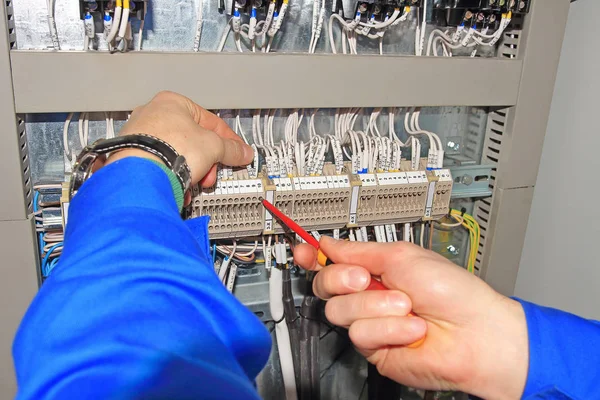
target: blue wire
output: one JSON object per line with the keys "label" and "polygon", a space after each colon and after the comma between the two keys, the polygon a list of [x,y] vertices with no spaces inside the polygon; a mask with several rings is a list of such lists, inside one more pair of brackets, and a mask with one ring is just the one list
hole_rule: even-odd
{"label": "blue wire", "polygon": [[50,265],[48,269],[46,277],[50,274],[58,263],[59,259],[60,258],[54,258],[50,263]]}
{"label": "blue wire", "polygon": [[213,265],[216,261],[216,243],[214,243],[212,249],[212,253]]}
{"label": "blue wire", "polygon": [[[39,201],[39,198],[40,194],[37,190],[34,194],[33,203],[33,205],[32,205],[34,213],[36,213],[39,209],[38,205]],[[43,249],[45,246],[45,242],[43,239],[43,234],[41,231],[38,235],[38,240],[40,255],[44,254],[43,253]],[[37,221],[36,224],[37,226]]]}
{"label": "blue wire", "polygon": [[43,259],[41,268],[44,276],[45,277],[49,276],[49,275],[56,264],[54,262],[56,259],[52,261],[52,262],[48,268],[48,261],[51,255],[55,249],[61,246],[63,246],[63,242],[59,242],[51,247],[50,248]]}

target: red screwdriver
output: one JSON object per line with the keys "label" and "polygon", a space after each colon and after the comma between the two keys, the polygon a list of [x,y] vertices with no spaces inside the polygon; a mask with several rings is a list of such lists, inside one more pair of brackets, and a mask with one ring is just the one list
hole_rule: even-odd
{"label": "red screwdriver", "polygon": [[[312,246],[318,251],[317,256],[317,260],[320,265],[325,266],[331,265],[333,263],[320,249],[319,241],[301,227],[294,221],[283,213],[267,200],[263,199],[262,203],[265,208],[286,226],[301,237],[305,241]],[[381,282],[376,279],[372,278],[370,283],[366,290],[389,290]],[[425,336],[417,341],[406,346],[408,347],[413,348],[418,347],[425,341]],[[415,316],[415,314],[411,312],[408,316]]]}

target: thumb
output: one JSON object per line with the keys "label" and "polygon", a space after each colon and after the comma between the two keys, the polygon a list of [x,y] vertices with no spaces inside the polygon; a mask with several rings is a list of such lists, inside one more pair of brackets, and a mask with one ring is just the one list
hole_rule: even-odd
{"label": "thumb", "polygon": [[254,155],[253,149],[237,138],[227,138],[218,136],[221,145],[216,147],[217,151],[215,155],[216,156],[215,163],[219,162],[224,165],[231,166],[245,166],[252,162]]}

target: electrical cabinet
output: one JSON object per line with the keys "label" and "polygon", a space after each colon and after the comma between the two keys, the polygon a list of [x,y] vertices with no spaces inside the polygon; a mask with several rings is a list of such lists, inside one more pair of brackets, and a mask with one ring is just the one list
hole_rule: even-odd
{"label": "electrical cabinet", "polygon": [[[261,158],[259,170],[240,173],[208,194],[196,187],[189,216],[212,214],[211,233],[214,240],[229,240],[283,232],[281,226],[264,212],[259,199],[271,196],[276,205],[311,231],[368,228],[442,219],[450,206],[471,212],[482,228],[474,270],[501,293],[512,295],[551,101],[553,85],[569,4],[562,0],[497,1],[435,0],[389,2],[329,2],[291,1],[259,2],[214,1],[177,3],[164,0],[133,1],[125,45],[120,46],[103,36],[102,16],[115,17],[112,1],[57,2],[55,12],[56,35],[48,31],[47,11],[40,1],[17,2],[5,0],[0,9],[0,119],[2,126],[0,235],[6,245],[0,301],[3,322],[0,334],[0,390],[3,397],[13,396],[14,384],[10,347],[16,326],[41,281],[44,261],[39,256],[34,209],[41,198],[60,200],[61,188],[41,192],[39,183],[64,180],[63,128],[72,139],[77,124],[64,125],[69,113],[86,113],[90,141],[104,136],[109,118],[115,132],[127,118],[127,112],[164,89],[182,93],[207,108],[218,112],[238,132],[255,133],[256,114],[260,125],[273,116],[275,137],[283,137],[286,121],[295,114],[312,122],[318,134],[334,136],[336,118],[353,112],[363,128],[405,131],[402,117],[419,107],[422,130],[439,133],[444,168],[429,168],[428,147],[423,147],[423,167],[412,165],[408,149],[398,161],[400,169],[358,173],[347,156],[342,164],[325,156],[316,178],[309,175],[292,177],[272,173],[266,157]],[[343,334],[325,326],[322,332],[323,398],[367,397],[362,377],[366,375],[366,365],[355,353],[343,353]],[[268,284],[264,265],[238,269],[235,295],[263,320],[268,320]],[[467,236],[441,228],[430,234],[431,248],[459,264],[465,264]],[[249,28],[254,14],[260,22],[274,17],[273,9],[281,11],[285,3],[288,15],[274,35],[263,32],[263,42],[244,36],[246,29],[261,32],[259,25]],[[264,398],[281,398],[278,367],[271,361],[257,383]],[[324,25],[317,39],[318,12],[328,16],[336,13],[357,26],[336,29],[329,39]],[[302,272],[292,280],[296,303],[300,307],[305,283]],[[497,40],[492,46],[459,46],[477,35]],[[239,42],[233,20],[238,13],[250,21]],[[349,54],[332,54],[331,40],[344,43],[349,32]],[[336,370],[332,361],[341,356],[357,367],[352,371]],[[380,30],[380,41],[367,36],[392,16],[399,24]],[[43,223],[61,225],[61,212],[48,212]],[[306,122],[296,124],[299,138],[309,138]],[[426,50],[443,52],[454,57],[426,57]],[[419,27],[424,19],[428,27],[419,46]],[[456,31],[462,35],[459,41],[442,37]],[[513,19],[508,26],[501,25],[509,12]],[[420,45],[423,56],[411,56]],[[95,26],[90,36],[86,19]],[[66,147],[76,148],[73,138]],[[242,45],[245,55],[235,50]]]}

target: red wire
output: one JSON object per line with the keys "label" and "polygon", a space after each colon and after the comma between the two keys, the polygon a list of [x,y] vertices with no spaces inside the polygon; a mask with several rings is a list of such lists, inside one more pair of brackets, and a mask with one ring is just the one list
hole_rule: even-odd
{"label": "red wire", "polygon": [[309,244],[313,246],[314,248],[319,249],[319,242],[311,235],[294,221],[283,213],[267,200],[263,199],[262,202],[263,206],[286,226],[298,235]]}

